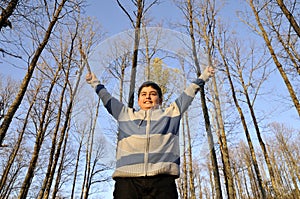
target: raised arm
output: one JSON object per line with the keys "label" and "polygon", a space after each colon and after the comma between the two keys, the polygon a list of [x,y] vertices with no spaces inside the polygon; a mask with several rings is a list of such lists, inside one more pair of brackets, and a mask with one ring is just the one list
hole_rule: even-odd
{"label": "raised arm", "polygon": [[88,73],[86,76],[86,82],[92,86],[95,90],[98,95],[102,101],[105,107],[112,116],[116,119],[118,119],[118,117],[122,109],[123,107],[124,109],[124,104],[122,103],[111,95],[106,89],[104,85],[100,83],[100,82],[94,73]]}
{"label": "raised arm", "polygon": [[203,86],[213,75],[214,77],[215,72],[213,68],[214,67],[207,67],[200,76],[200,77],[192,81],[192,82],[184,91],[175,101],[175,102],[179,108],[181,114],[185,112],[188,108],[192,102],[196,94],[202,85]]}

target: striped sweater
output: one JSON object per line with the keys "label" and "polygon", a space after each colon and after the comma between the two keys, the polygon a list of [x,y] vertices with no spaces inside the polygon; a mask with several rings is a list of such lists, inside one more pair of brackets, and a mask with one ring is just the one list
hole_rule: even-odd
{"label": "striped sweater", "polygon": [[103,102],[108,111],[118,122],[118,138],[116,156],[116,168],[113,174],[113,178],[118,177],[130,177],[151,176],[163,174],[179,177],[180,169],[179,131],[180,121],[182,115],[190,105],[201,85],[204,85],[204,81],[200,79],[196,79],[170,106],[165,109],[155,108],[148,110],[137,110],[127,107],[111,95],[102,84],[98,82],[92,85]]}

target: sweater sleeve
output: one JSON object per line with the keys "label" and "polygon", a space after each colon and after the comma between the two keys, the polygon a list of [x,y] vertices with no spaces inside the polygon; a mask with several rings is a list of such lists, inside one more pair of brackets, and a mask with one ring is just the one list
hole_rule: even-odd
{"label": "sweater sleeve", "polygon": [[202,85],[203,86],[205,83],[206,82],[199,78],[192,81],[192,82],[183,92],[175,101],[180,111],[180,114],[183,114],[188,108],[191,104],[196,94]]}
{"label": "sweater sleeve", "polygon": [[120,114],[120,113],[124,107],[124,104],[122,103],[111,95],[102,84],[98,83],[100,84],[95,85],[95,87],[94,87],[96,92],[102,101],[105,107],[110,114],[117,120]]}

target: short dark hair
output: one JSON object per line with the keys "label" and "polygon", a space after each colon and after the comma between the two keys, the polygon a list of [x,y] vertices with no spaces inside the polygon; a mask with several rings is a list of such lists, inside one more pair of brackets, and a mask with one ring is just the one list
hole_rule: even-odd
{"label": "short dark hair", "polygon": [[139,88],[138,93],[138,97],[140,96],[141,90],[145,87],[150,87],[154,88],[157,92],[160,99],[162,99],[162,91],[160,87],[155,82],[151,81],[147,81],[143,83]]}

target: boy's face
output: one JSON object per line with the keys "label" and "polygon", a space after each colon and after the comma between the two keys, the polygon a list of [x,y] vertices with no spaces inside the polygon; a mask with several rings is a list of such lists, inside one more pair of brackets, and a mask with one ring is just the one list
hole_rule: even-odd
{"label": "boy's face", "polygon": [[153,107],[157,107],[155,106],[161,105],[162,101],[163,100],[159,98],[158,92],[154,88],[150,87],[143,87],[138,97],[138,104],[142,110],[147,110],[152,108]]}

